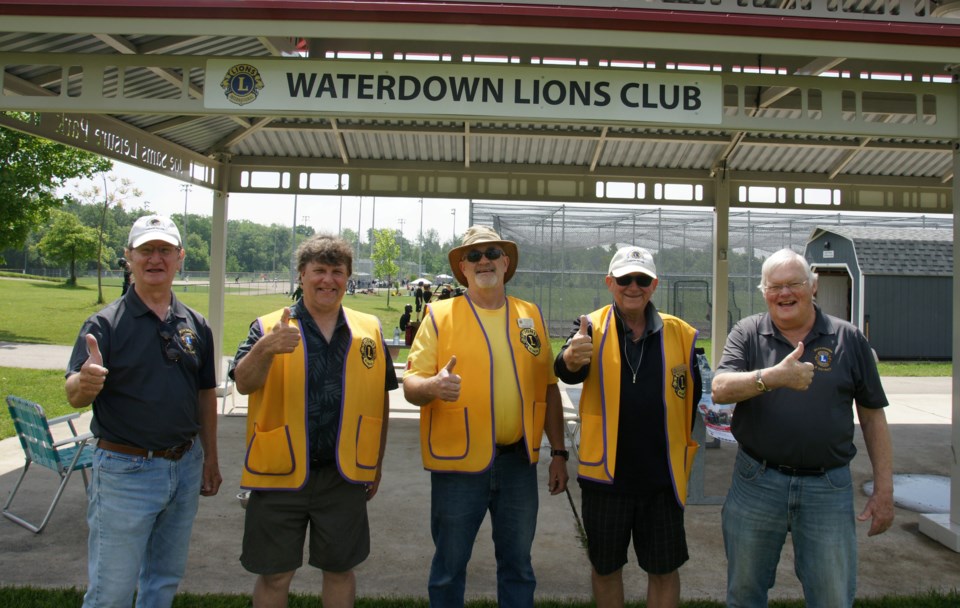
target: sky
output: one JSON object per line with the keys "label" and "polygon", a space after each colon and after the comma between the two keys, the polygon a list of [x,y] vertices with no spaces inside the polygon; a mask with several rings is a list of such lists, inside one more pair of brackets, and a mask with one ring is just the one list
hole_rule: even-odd
{"label": "sky", "polygon": [[[421,206],[418,199],[375,197],[342,197],[336,196],[301,196],[296,201],[296,225],[309,225],[319,232],[335,233],[348,228],[365,236],[373,221],[377,228],[391,228],[400,230],[409,242],[417,239],[421,226]],[[186,196],[180,181],[114,160],[114,169],[110,172],[120,178],[128,178],[136,188],[142,191],[142,196],[125,206],[129,209],[145,208],[153,212],[169,216],[181,227],[185,203],[189,215],[211,216],[213,209],[213,191],[193,185]],[[227,219],[234,220],[247,220],[266,225],[276,224],[291,226],[294,219],[294,195],[230,194]],[[441,242],[450,240],[454,234],[461,235],[468,229],[469,213],[467,200],[445,199],[424,199],[423,207],[422,228],[425,233],[432,228],[437,230]],[[86,180],[72,180],[68,185],[67,192],[97,183]]]}

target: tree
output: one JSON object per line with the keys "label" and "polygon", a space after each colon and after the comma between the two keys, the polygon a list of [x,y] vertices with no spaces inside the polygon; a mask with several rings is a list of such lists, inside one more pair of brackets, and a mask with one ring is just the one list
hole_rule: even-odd
{"label": "tree", "polygon": [[89,188],[78,190],[77,194],[82,203],[100,206],[100,216],[97,231],[98,244],[97,253],[97,270],[98,292],[97,305],[105,302],[102,291],[102,274],[103,258],[102,254],[104,233],[106,229],[107,214],[111,205],[117,208],[122,208],[124,203],[130,199],[140,197],[143,193],[132,185],[132,181],[127,178],[120,179],[118,184],[118,178],[114,175],[108,175],[102,171],[100,175],[103,183],[103,191],[95,184]]}
{"label": "tree", "polygon": [[29,233],[48,223],[53,210],[61,206],[62,202],[55,194],[69,179],[92,176],[97,172],[109,170],[113,165],[107,159],[22,133],[0,127],[0,251],[9,247],[18,248],[22,247]]}
{"label": "tree", "polygon": [[98,235],[94,229],[84,226],[80,222],[74,215],[59,211],[54,211],[55,218],[52,226],[40,241],[38,247],[45,258],[59,265],[69,265],[70,277],[67,285],[76,285],[77,279],[76,266],[78,260],[91,259],[98,251]]}
{"label": "tree", "polygon": [[374,267],[374,277],[387,279],[387,307],[390,307],[390,287],[391,281],[400,270],[395,260],[399,257],[399,246],[396,240],[396,231],[392,229],[376,229],[372,234],[374,241],[372,260]]}

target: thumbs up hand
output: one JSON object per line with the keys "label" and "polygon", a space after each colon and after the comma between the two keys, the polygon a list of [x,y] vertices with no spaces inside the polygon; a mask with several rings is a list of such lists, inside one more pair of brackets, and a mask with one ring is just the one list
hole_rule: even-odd
{"label": "thumbs up hand", "polygon": [[585,365],[589,365],[592,359],[593,350],[592,339],[588,332],[589,323],[586,316],[581,315],[579,319],[580,323],[579,330],[569,339],[569,344],[563,352],[563,359],[566,366],[569,371],[573,372],[577,371]]}
{"label": "thumbs up hand", "polygon": [[461,376],[452,372],[456,364],[456,356],[451,356],[450,360],[434,377],[434,393],[436,398],[443,401],[451,402],[455,402],[459,399],[461,380]]}
{"label": "thumbs up hand", "polygon": [[96,337],[88,333],[85,337],[88,353],[88,357],[81,367],[79,373],[79,390],[88,403],[92,402],[103,389],[108,371],[103,365],[103,358]]}
{"label": "thumbs up hand", "polygon": [[292,326],[290,323],[293,318],[290,307],[284,309],[281,318],[272,329],[269,335],[263,338],[269,347],[269,352],[273,354],[285,354],[293,352],[299,343],[300,339],[300,331],[295,322]]}
{"label": "thumbs up hand", "polygon": [[804,345],[801,340],[795,350],[788,355],[771,370],[775,385],[802,391],[807,390],[812,382],[814,374],[814,365],[810,362],[802,362],[801,359],[804,353]]}

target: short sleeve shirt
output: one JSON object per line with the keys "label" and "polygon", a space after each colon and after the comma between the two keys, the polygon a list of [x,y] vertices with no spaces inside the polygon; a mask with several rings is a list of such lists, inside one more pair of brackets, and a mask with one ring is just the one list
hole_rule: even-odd
{"label": "short sleeve shirt", "polygon": [[205,319],[198,313],[179,302],[171,291],[171,302],[166,319],[160,320],[131,287],[125,295],[88,318],[81,328],[68,365],[67,377],[78,372],[88,357],[85,335],[95,335],[108,374],[103,389],[94,401],[91,430],[96,437],[117,443],[153,450],[161,450],[179,445],[196,435],[200,429],[199,391],[217,387],[213,335]]}
{"label": "short sleeve shirt", "polygon": [[[304,305],[301,298],[293,307],[294,316],[302,322],[304,345],[307,355],[307,398],[308,434],[311,460],[319,465],[335,462],[343,392],[343,370],[351,339],[349,329],[342,308],[330,342],[326,340]],[[240,346],[235,357],[233,367],[246,355],[263,335],[259,322],[253,321],[247,338]],[[384,349],[386,372],[384,391],[390,391],[399,387],[393,363],[388,351]]]}
{"label": "short sleeve shirt", "polygon": [[[736,440],[757,457],[779,464],[808,468],[832,468],[845,465],[855,456],[853,402],[864,408],[881,408],[888,405],[872,351],[864,335],[853,324],[825,314],[816,306],[816,317],[813,328],[804,340],[804,351],[801,361],[814,363],[814,379],[806,391],[780,388],[737,403],[731,425]],[[745,318],[736,324],[728,337],[716,373],[753,371],[776,365],[795,349],[775,327],[767,312]]]}

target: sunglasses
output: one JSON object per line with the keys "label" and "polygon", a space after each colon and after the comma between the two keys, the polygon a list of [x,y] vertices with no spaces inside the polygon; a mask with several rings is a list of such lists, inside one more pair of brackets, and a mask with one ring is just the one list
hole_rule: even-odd
{"label": "sunglasses", "polygon": [[464,258],[469,262],[474,263],[479,262],[483,256],[492,261],[499,259],[504,253],[501,249],[490,247],[484,251],[476,250],[472,250],[465,254]]}
{"label": "sunglasses", "polygon": [[167,360],[177,363],[180,359],[181,353],[174,340],[175,334],[175,329],[166,323],[161,323],[158,327],[158,333],[163,341],[162,349]]}
{"label": "sunglasses", "polygon": [[633,282],[635,282],[637,286],[644,288],[649,287],[652,283],[654,279],[650,276],[645,274],[639,274],[635,275],[626,275],[618,277],[615,277],[615,282],[622,287],[627,287]]}

